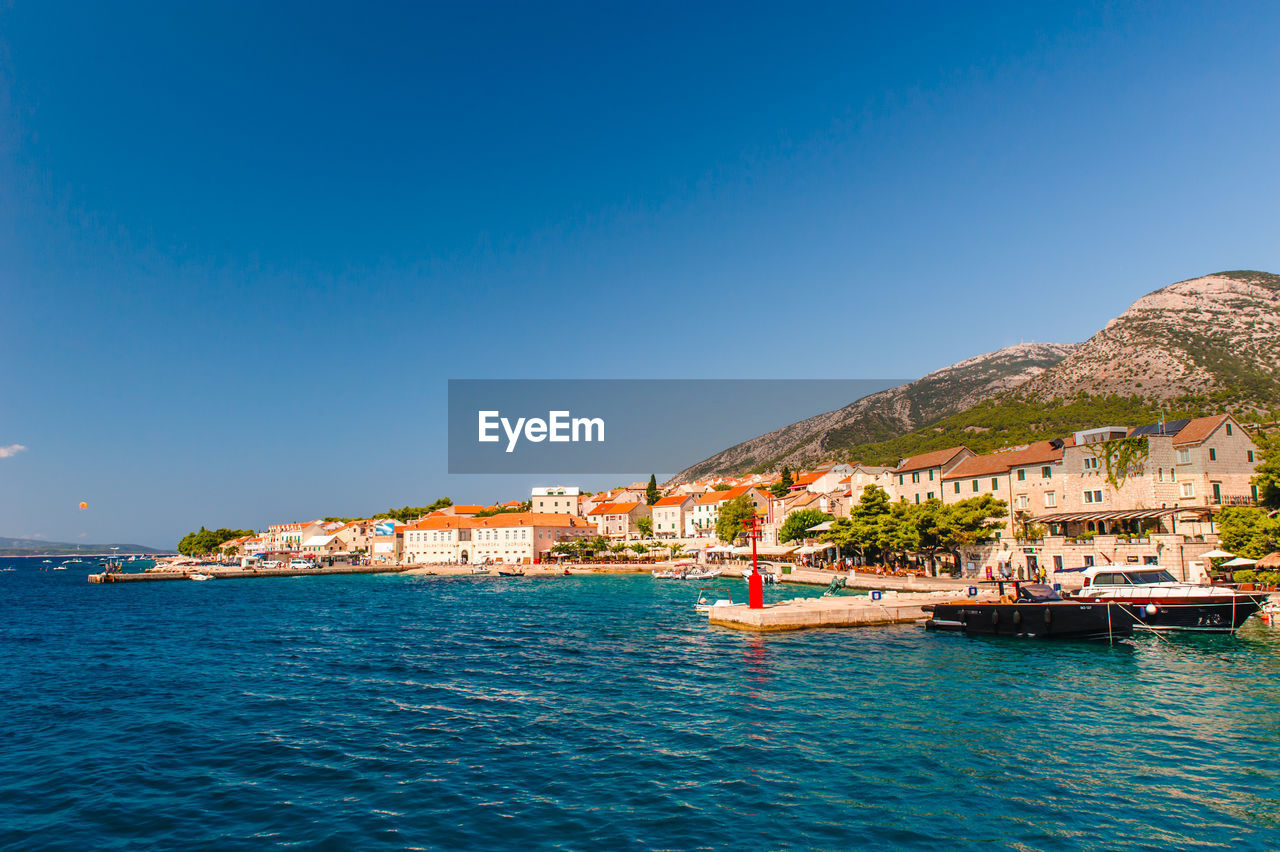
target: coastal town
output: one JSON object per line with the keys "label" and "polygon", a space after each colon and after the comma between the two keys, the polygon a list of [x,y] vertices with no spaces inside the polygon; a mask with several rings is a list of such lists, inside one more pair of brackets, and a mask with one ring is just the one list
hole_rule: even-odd
{"label": "coastal town", "polygon": [[[1090,567],[1104,565],[1159,565],[1184,581],[1207,578],[1211,554],[1220,549],[1219,515],[1225,508],[1257,506],[1259,495],[1254,476],[1261,458],[1254,436],[1234,416],[1225,414],[1151,424],[1104,426],[980,455],[961,445],[911,456],[890,467],[829,461],[800,470],[657,484],[639,482],[593,494],[572,485],[539,486],[528,495],[493,505],[444,505],[412,518],[328,519],[272,524],[264,532],[235,537],[214,548],[218,558],[256,563],[294,558],[393,567],[433,566],[539,565],[567,557],[622,556],[703,561],[749,558],[752,551],[771,560],[808,565],[909,569],[969,578],[1015,577],[1059,582]],[[965,534],[930,542],[917,539],[893,546],[851,546],[856,518],[870,506],[882,513],[896,505],[904,512],[911,507],[977,507],[979,521]],[[743,540],[740,524],[724,524],[730,512],[760,519],[758,541]]]}

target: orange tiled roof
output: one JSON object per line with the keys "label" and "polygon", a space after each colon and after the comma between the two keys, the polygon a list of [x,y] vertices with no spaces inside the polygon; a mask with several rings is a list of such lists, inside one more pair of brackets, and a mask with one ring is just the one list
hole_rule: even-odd
{"label": "orange tiled roof", "polygon": [[563,513],[527,512],[508,512],[484,518],[468,519],[473,528],[498,528],[528,526],[585,527],[593,526],[577,516]]}
{"label": "orange tiled roof", "polygon": [[703,494],[697,501],[696,505],[711,505],[733,499],[742,496],[751,490],[751,486],[738,486],[727,490],[719,491],[709,491]]}
{"label": "orange tiled roof", "polygon": [[802,487],[812,483],[822,476],[825,475],[826,471],[811,471],[802,473],[794,479],[793,487]]}
{"label": "orange tiled roof", "polygon": [[676,505],[681,505],[687,500],[691,499],[691,495],[685,494],[672,495],[661,498],[652,505],[655,507],[669,506]]}
{"label": "orange tiled roof", "polygon": [[483,511],[484,507],[477,505],[468,504],[464,505],[454,505],[451,507],[454,511],[454,515],[473,514]]}
{"label": "orange tiled roof", "polygon": [[962,461],[942,478],[946,481],[1005,473],[1016,467],[1060,461],[1062,457],[1062,450],[1054,448],[1049,441],[1039,441],[1022,448],[969,457]]}
{"label": "orange tiled roof", "polygon": [[606,514],[628,514],[641,504],[638,502],[625,502],[609,504],[610,511]]}
{"label": "orange tiled roof", "polygon": [[904,459],[900,465],[893,470],[898,473],[942,466],[953,459],[956,455],[967,450],[963,445],[946,449],[921,454]]}
{"label": "orange tiled roof", "polygon": [[1225,414],[1193,419],[1174,436],[1173,445],[1197,444],[1205,440],[1218,428],[1229,419],[1229,415]]}

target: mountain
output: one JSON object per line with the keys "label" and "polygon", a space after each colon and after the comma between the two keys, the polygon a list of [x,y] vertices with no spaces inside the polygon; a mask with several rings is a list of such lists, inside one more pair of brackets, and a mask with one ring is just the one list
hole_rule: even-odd
{"label": "mountain", "polygon": [[824,413],[735,445],[677,474],[673,481],[684,481],[714,474],[741,474],[756,469],[773,470],[787,464],[794,468],[829,456],[833,451],[896,437],[937,419],[968,408],[999,393],[1015,389],[1067,358],[1075,350],[1073,345],[1025,343],[961,361],[915,381],[863,397],[838,410]]}
{"label": "mountain", "polygon": [[172,552],[161,549],[132,543],[93,544],[85,543],[80,544],[48,541],[37,539],[11,538],[0,537],[0,554],[14,556],[30,554],[53,555],[69,555],[77,553],[94,554],[106,554],[111,552],[112,547],[123,553],[161,553]]}
{"label": "mountain", "polygon": [[963,443],[979,453],[1098,425],[1129,425],[1230,410],[1248,419],[1268,419],[1280,404],[1280,275],[1247,270],[1224,272],[1178,282],[1142,297],[1085,343],[1064,345],[1025,344],[964,361],[909,384],[863,398],[842,409],[799,422],[732,447],[676,475],[676,481],[801,465],[821,459],[834,458],[891,465],[904,456]]}
{"label": "mountain", "polygon": [[1280,404],[1280,374],[1280,275],[1251,271],[1222,272],[1176,283],[1142,297],[1059,364],[1021,389],[1026,398],[1047,401],[1081,393],[1135,395],[1154,400],[1172,400],[1189,397],[1207,397],[1229,405],[1267,409]]}

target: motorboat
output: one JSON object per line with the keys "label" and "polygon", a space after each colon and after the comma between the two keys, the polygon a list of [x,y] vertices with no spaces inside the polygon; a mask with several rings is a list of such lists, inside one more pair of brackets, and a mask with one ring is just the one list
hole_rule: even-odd
{"label": "motorboat", "polygon": [[734,605],[731,592],[728,588],[700,588],[695,603],[695,612],[701,614],[707,614],[715,607]]}
{"label": "motorboat", "polygon": [[685,571],[680,579],[691,580],[702,580],[715,578],[722,575],[722,569],[705,566],[697,567],[695,566]]}
{"label": "motorboat", "polygon": [[1078,601],[1105,602],[1121,606],[1137,623],[1139,628],[1221,633],[1232,633],[1263,606],[1270,593],[1263,591],[1243,591],[1231,586],[1179,581],[1167,570],[1157,565],[1126,566],[1108,565],[1089,568],[1084,571],[1084,587],[1072,595]]}
{"label": "motorboat", "polygon": [[199,572],[188,575],[188,579],[195,581],[206,581],[214,578],[211,575]]}
{"label": "motorboat", "polygon": [[524,576],[524,570],[512,568],[511,569],[497,568],[497,575],[505,577],[519,577]]}
{"label": "motorboat", "polygon": [[489,573],[490,569],[487,565],[473,565],[470,569],[470,573],[475,574],[485,574]]}
{"label": "motorboat", "polygon": [[[932,614],[925,625],[928,630],[960,632],[970,635],[997,635],[1047,639],[1114,640],[1133,634],[1135,619],[1118,604],[1064,599],[1049,585],[999,580],[999,599],[966,599],[923,606],[923,610]],[[1012,593],[1006,593],[1006,583],[1012,584]]]}

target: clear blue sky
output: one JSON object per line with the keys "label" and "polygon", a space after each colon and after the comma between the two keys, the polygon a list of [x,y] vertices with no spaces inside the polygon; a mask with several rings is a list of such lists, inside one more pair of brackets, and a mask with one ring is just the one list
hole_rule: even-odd
{"label": "clear blue sky", "polygon": [[[74,4],[18,1],[0,14],[0,447],[26,446],[0,460],[0,535],[167,544],[199,524],[255,527],[322,514],[355,514],[447,495],[469,502],[526,495],[530,479],[445,475],[443,391],[447,377],[908,377],[1021,340],[1081,341],[1142,294],[1173,281],[1231,267],[1279,271],[1280,8],[1274,4],[828,4],[521,4],[501,5],[180,3]],[[561,367],[538,368],[534,341],[558,341]]]}

